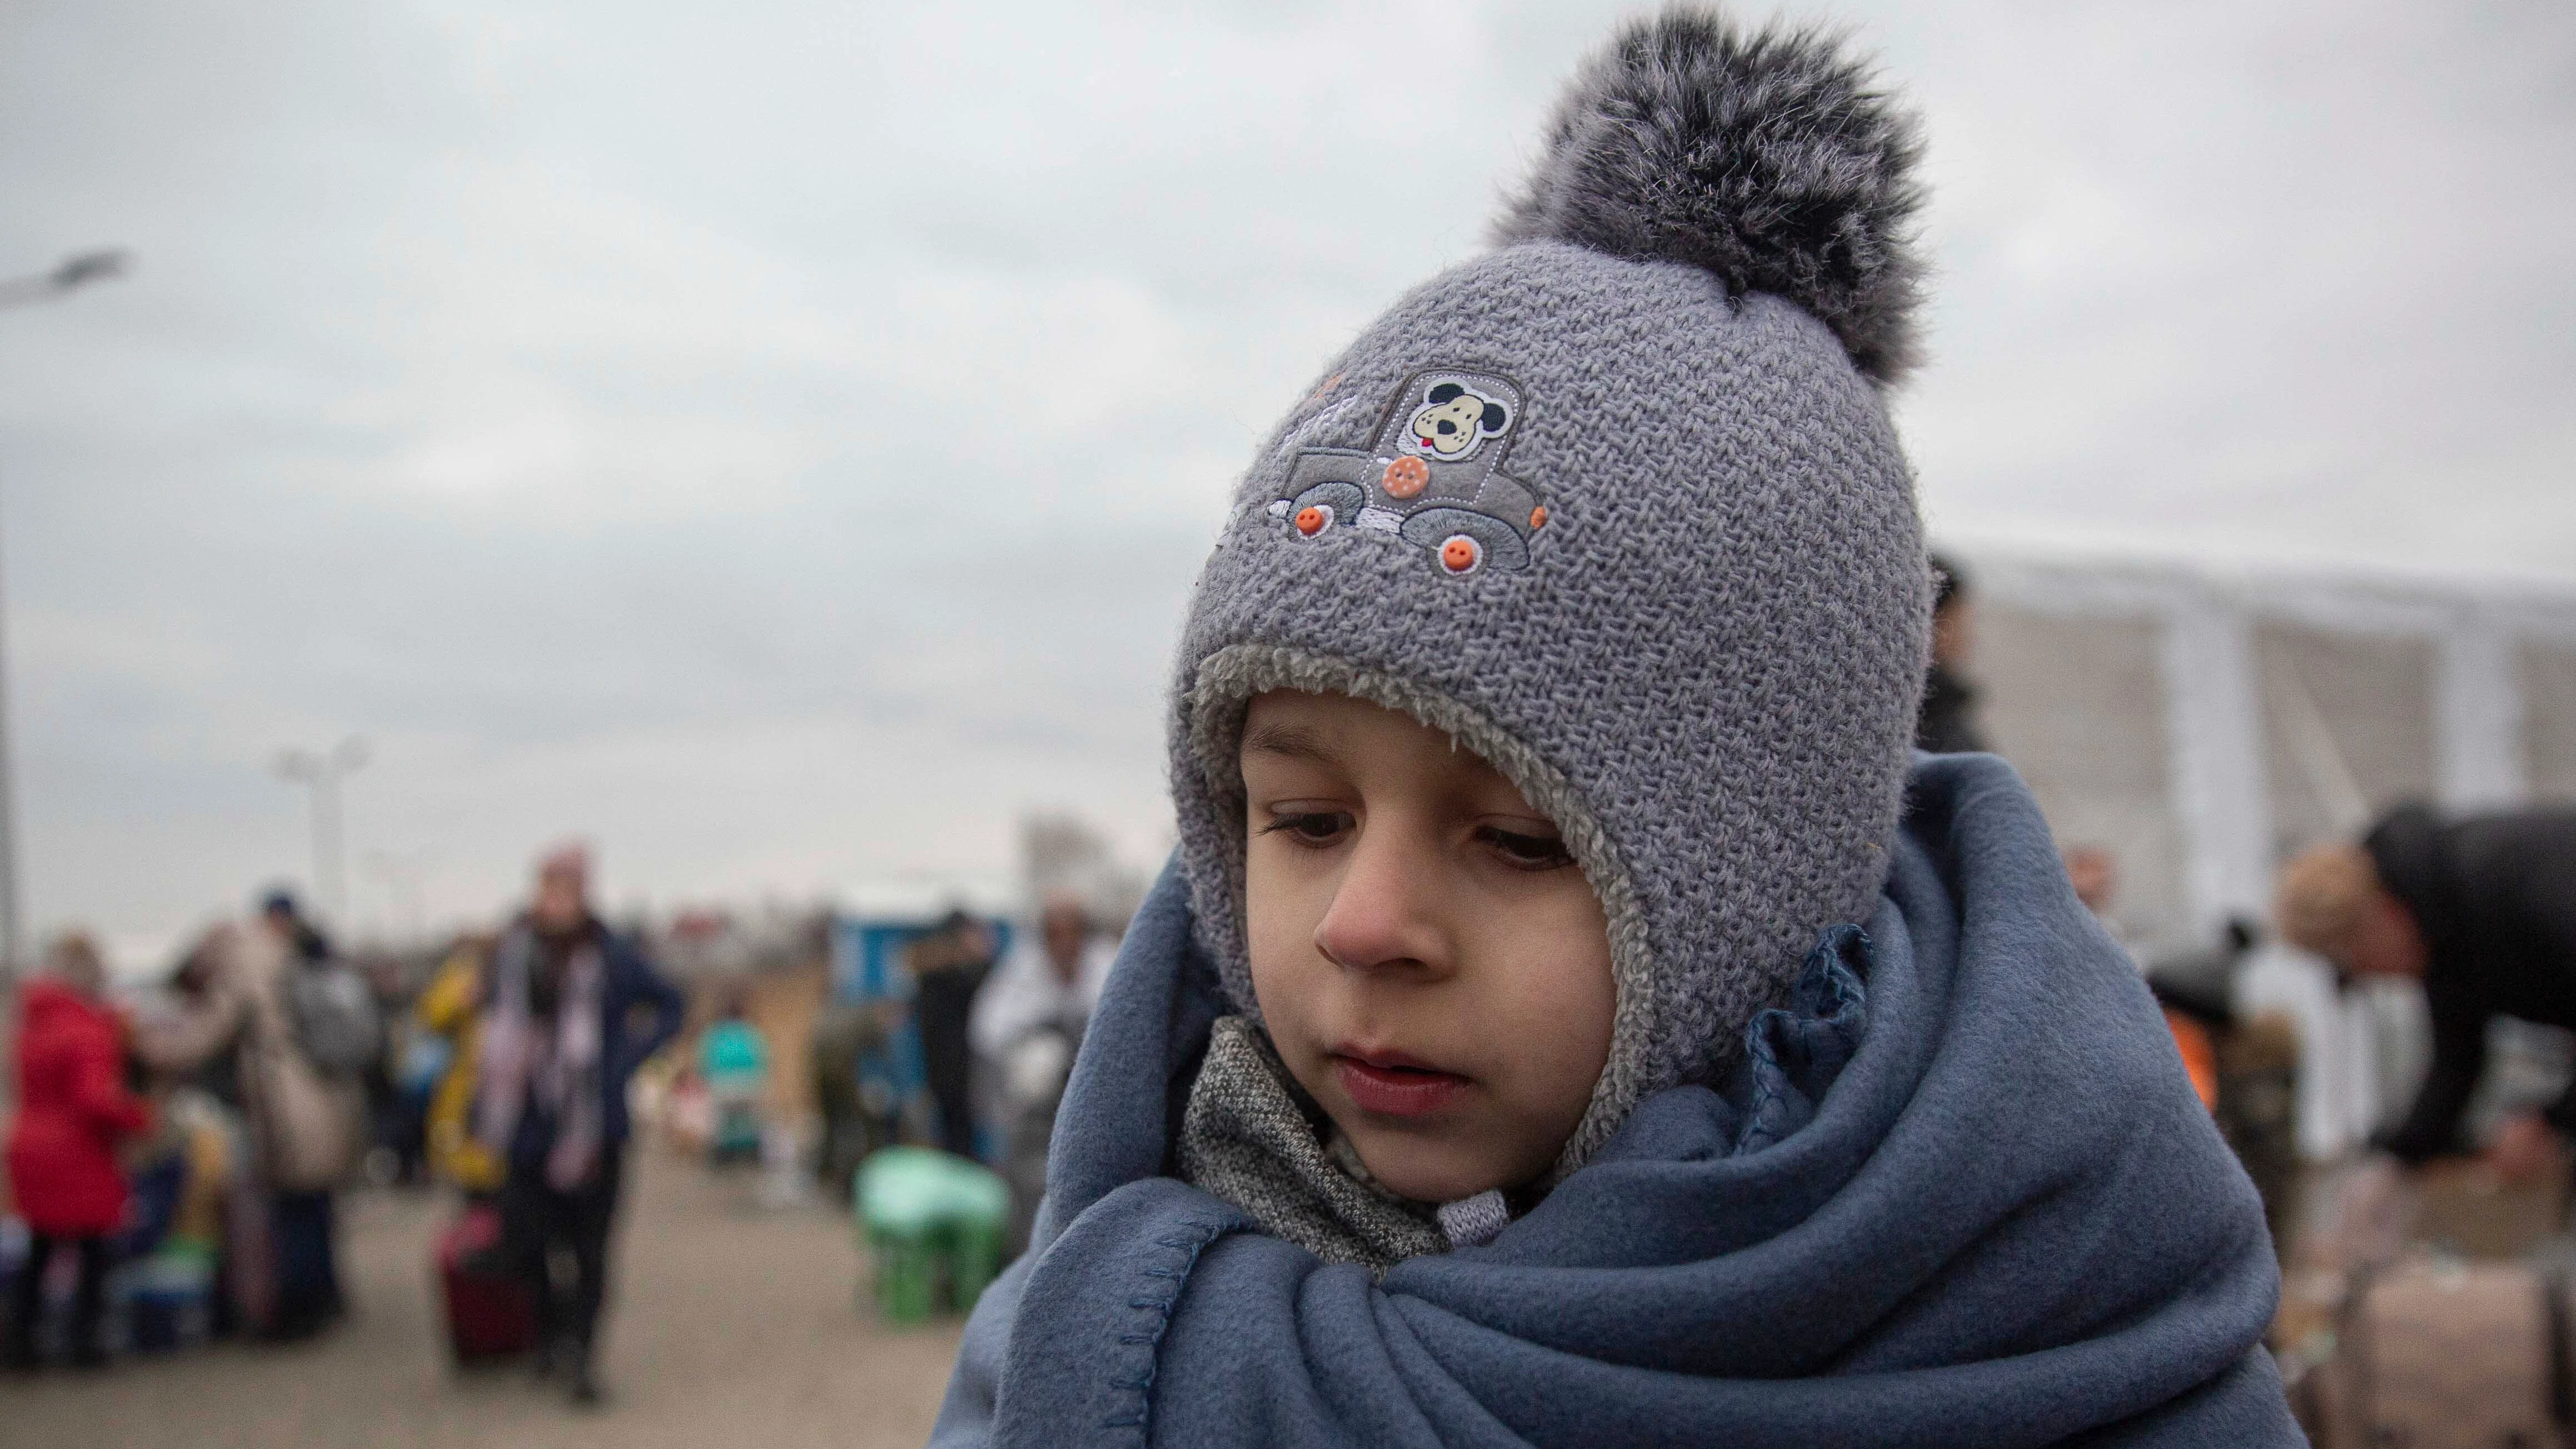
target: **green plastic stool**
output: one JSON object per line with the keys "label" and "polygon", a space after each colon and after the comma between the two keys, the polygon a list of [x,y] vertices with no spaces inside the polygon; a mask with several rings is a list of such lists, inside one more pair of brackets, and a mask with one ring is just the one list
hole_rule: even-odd
{"label": "green plastic stool", "polygon": [[927,1321],[943,1295],[958,1313],[967,1312],[999,1271],[1009,1212],[1009,1190],[997,1175],[974,1163],[945,1152],[915,1147],[889,1147],[869,1156],[857,1170],[854,1189],[858,1228],[875,1263],[874,1290],[879,1310],[890,1324],[909,1325]]}

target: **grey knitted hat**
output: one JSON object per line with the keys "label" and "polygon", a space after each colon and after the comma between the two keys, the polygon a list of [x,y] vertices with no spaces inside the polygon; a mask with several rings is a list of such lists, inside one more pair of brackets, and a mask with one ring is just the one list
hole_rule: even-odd
{"label": "grey knitted hat", "polygon": [[1824,926],[1866,916],[1887,868],[1926,655],[1930,586],[1910,479],[1881,396],[1913,358],[1914,126],[1834,39],[1809,30],[1748,35],[1706,12],[1676,11],[1622,31],[1573,81],[1534,177],[1497,224],[1497,249],[1419,286],[1362,334],[1258,452],[1196,589],[1178,653],[1170,744],[1183,852],[1199,928],[1237,1007],[1258,1017],[1242,933],[1244,802],[1236,755],[1246,700],[1272,688],[1345,693],[1404,712],[1475,750],[1554,820],[1607,911],[1617,995],[1612,1056],[1559,1170],[1580,1164],[1650,1091],[1723,1071],[1751,1014],[1778,998]]}

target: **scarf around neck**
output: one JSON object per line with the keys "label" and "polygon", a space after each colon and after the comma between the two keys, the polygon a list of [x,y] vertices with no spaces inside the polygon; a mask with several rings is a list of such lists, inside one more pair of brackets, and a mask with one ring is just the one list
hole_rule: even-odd
{"label": "scarf around neck", "polygon": [[[2200,1106],[2137,972],[2073,896],[2035,803],[1999,760],[1919,757],[1884,896],[1838,957],[1866,991],[1866,1028],[1837,1070],[1789,1064],[1800,1101],[1762,1091],[1758,1073],[1647,1097],[1598,1154],[1484,1246],[1403,1257],[1379,1279],[1267,1230],[1255,1215],[1174,1177],[1187,1105],[1226,1007],[1212,964],[1193,941],[1185,888],[1168,869],[1131,929],[1084,1044],[1057,1126],[1035,1246],[978,1301],[933,1441],[935,1449],[996,1445],[1597,1445],[1621,1443],[1939,1446],[2299,1444],[2262,1336],[2278,1297],[2278,1272],[2256,1194]],[[1783,1040],[1835,1051],[1802,1023]]]}
{"label": "scarf around neck", "polygon": [[593,931],[583,933],[564,955],[550,1017],[533,1009],[540,958],[551,946],[530,923],[523,922],[505,936],[496,953],[494,1002],[481,1049],[482,1081],[477,1100],[478,1137],[487,1149],[507,1160],[526,1112],[532,1105],[553,1128],[544,1163],[548,1184],[562,1192],[586,1183],[597,1164],[606,1126],[602,1063],[605,965]]}
{"label": "scarf around neck", "polygon": [[[1248,1214],[1263,1232],[1307,1248],[1327,1263],[1358,1263],[1380,1279],[1403,1258],[1450,1250],[1454,1224],[1471,1203],[1495,1216],[1476,1241],[1488,1240],[1509,1218],[1499,1191],[1437,1210],[1390,1193],[1369,1174],[1349,1144],[1305,1098],[1260,1027],[1237,1015],[1214,1022],[1208,1053],[1192,1087],[1178,1143],[1178,1177]],[[1786,1005],[1761,1011],[1748,1026],[1725,1095],[1748,1106],[1729,1150],[1738,1155],[1778,1142],[1805,1124],[1865,1034],[1867,939],[1857,926],[1831,928],[1808,956]]]}
{"label": "scarf around neck", "polygon": [[1277,1053],[1260,1028],[1241,1016],[1227,1016],[1213,1023],[1208,1055],[1191,1090],[1178,1145],[1178,1176],[1250,1215],[1263,1231],[1305,1247],[1327,1263],[1358,1263],[1378,1278],[1402,1258],[1443,1251],[1449,1246],[1430,1209],[1397,1196],[1368,1176],[1339,1134],[1310,1115]]}

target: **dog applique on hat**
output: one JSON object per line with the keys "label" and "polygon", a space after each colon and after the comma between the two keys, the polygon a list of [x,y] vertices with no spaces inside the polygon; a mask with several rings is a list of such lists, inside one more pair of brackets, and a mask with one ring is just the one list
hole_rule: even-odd
{"label": "dog applique on hat", "polygon": [[1307,448],[1298,453],[1283,494],[1268,505],[1268,515],[1304,539],[1320,538],[1339,525],[1358,528],[1426,550],[1444,572],[1460,576],[1488,567],[1517,570],[1527,566],[1532,540],[1547,523],[1547,508],[1538,491],[1502,466],[1525,402],[1521,387],[1501,376],[1466,370],[1432,370],[1413,375],[1396,390],[1371,449]]}

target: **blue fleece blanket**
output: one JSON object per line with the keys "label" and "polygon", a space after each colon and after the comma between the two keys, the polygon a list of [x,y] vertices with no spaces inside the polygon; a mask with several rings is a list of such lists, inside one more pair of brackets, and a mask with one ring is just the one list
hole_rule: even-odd
{"label": "blue fleece blanket", "polygon": [[1255,1231],[1240,1212],[1168,1176],[1168,1142],[1220,1000],[1212,967],[1191,944],[1185,890],[1168,870],[1133,927],[1094,1019],[1057,1125],[1038,1247],[988,1292],[971,1320],[932,1445],[1675,1445],[1784,1446],[2299,1445],[2261,1336],[2277,1297],[2277,1273],[2256,1195],[2215,1132],[2134,969],[2072,896],[2045,825],[2017,776],[1989,756],[1923,757],[1885,895],[1862,932],[1829,937],[1827,950],[1858,982],[1811,968],[1791,1011],[1756,1024],[1768,1047],[1722,1088],[1682,1087],[1649,1098],[1605,1151],[1488,1246],[1401,1262],[1382,1283]]}

